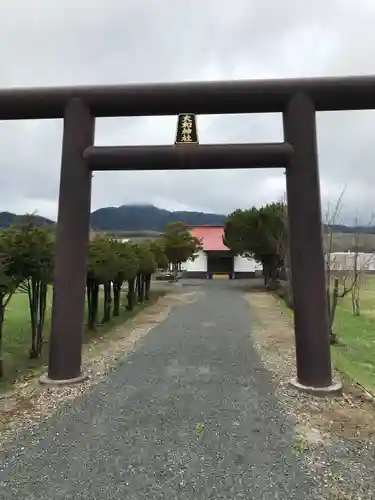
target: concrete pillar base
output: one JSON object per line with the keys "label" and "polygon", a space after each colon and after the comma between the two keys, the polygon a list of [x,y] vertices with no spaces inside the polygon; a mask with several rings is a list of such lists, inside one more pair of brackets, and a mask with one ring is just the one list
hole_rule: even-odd
{"label": "concrete pillar base", "polygon": [[342,393],[342,384],[338,381],[327,387],[316,387],[306,386],[298,382],[297,378],[293,378],[290,383],[293,387],[301,391],[315,396],[324,397],[329,397],[340,396]]}
{"label": "concrete pillar base", "polygon": [[84,373],[83,373],[77,377],[71,379],[61,380],[55,380],[48,378],[48,374],[44,374],[39,378],[39,382],[44,385],[53,386],[65,386],[72,385],[84,382],[88,379],[88,374]]}

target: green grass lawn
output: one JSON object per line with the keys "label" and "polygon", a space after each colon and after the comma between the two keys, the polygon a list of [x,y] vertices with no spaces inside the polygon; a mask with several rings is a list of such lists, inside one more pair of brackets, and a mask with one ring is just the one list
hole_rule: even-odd
{"label": "green grass lawn", "polygon": [[335,366],[342,372],[351,378],[356,380],[372,392],[375,392],[375,276],[368,276],[362,288],[361,297],[361,315],[357,317],[352,314],[350,294],[341,300],[337,309],[334,328],[339,340],[339,346],[332,346],[332,355]]}
{"label": "green grass lawn", "polygon": [[[21,293],[16,293],[12,298],[8,306],[5,316],[3,338],[4,378],[0,380],[0,392],[6,390],[15,380],[21,376],[25,376],[47,364],[48,360],[48,339],[50,330],[52,295],[52,289],[48,295],[46,319],[45,324],[45,335],[42,358],[37,360],[32,360],[28,359],[31,339],[30,326],[30,320],[27,294]],[[120,316],[111,320],[111,322],[103,326],[99,326],[96,331],[84,330],[84,344],[88,343],[93,339],[106,333],[115,326],[124,322],[134,316],[149,304],[155,302],[158,297],[162,294],[160,291],[151,291],[150,302],[142,304],[136,306],[133,311],[128,311],[125,307],[121,308]],[[102,297],[99,307],[99,320],[102,310]]]}
{"label": "green grass lawn", "polygon": [[[337,308],[334,325],[334,330],[338,337],[338,345],[331,346],[332,359],[335,366],[342,374],[343,376],[358,382],[370,391],[375,394],[375,275],[368,275],[363,283],[360,297],[361,309],[361,316],[354,316],[352,312],[351,295],[349,294],[344,298],[340,300]],[[284,301],[280,298],[280,305],[286,309]],[[289,310],[289,313],[292,320],[293,313]]]}

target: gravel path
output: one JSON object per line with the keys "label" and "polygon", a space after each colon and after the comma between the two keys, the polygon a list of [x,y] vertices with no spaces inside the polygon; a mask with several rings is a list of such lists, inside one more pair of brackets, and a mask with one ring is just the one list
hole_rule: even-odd
{"label": "gravel path", "polygon": [[257,354],[252,346],[249,328],[249,309],[240,287],[230,282],[203,283],[204,294],[195,302],[179,308],[164,322],[152,331],[134,353],[109,375],[108,379],[81,398],[23,436],[18,437],[5,456],[0,456],[0,499],[24,500],[67,499],[138,499],[190,499],[266,499],[321,498],[301,461],[293,452],[293,423],[287,421],[275,396],[268,373],[262,368]]}

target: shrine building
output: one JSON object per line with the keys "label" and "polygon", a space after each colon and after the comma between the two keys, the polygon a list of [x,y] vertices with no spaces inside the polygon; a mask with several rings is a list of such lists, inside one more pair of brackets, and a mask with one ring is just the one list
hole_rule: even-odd
{"label": "shrine building", "polygon": [[262,266],[254,260],[239,256],[234,256],[229,248],[223,244],[224,226],[204,226],[189,226],[190,233],[202,242],[203,249],[198,254],[194,260],[188,261],[181,266],[184,277],[189,278],[212,278],[221,277],[230,279],[251,278],[262,271]]}

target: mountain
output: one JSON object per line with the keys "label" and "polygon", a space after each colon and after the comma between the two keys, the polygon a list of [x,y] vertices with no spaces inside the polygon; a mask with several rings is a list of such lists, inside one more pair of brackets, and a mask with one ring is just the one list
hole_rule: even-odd
{"label": "mountain", "polygon": [[190,225],[220,225],[224,224],[226,216],[217,214],[197,212],[177,211],[173,212],[150,205],[124,205],[119,207],[111,207],[98,209],[91,214],[91,225],[94,230],[111,231],[137,231],[141,230],[158,231],[163,231],[167,223],[171,222],[180,221]]}
{"label": "mountain", "polygon": [[[226,216],[224,215],[197,212],[179,211],[173,212],[150,205],[125,205],[118,207],[105,207],[92,212],[91,217],[91,228],[96,231],[129,232],[148,232],[162,232],[167,223],[176,221],[180,221],[190,225],[220,225],[224,223]],[[18,215],[7,212],[0,212],[0,229],[6,228],[13,224],[19,224],[25,219],[25,215]],[[54,221],[38,215],[33,215],[37,224],[41,226],[48,226],[54,224]]]}
{"label": "mountain", "polygon": [[[145,236],[148,231],[151,237],[156,232],[162,232],[168,222],[182,221],[189,225],[221,225],[225,223],[226,216],[222,214],[206,213],[190,211],[170,211],[156,207],[152,205],[123,205],[119,207],[105,207],[92,212],[91,217],[91,226],[93,230],[117,233],[123,232],[130,233],[137,233],[141,232]],[[363,234],[375,234],[375,226],[367,226],[355,228],[350,226],[341,225],[337,225],[333,227],[334,233],[347,234],[352,234],[357,231]],[[13,224],[17,224],[23,221],[26,216],[5,212],[0,212],[0,229],[6,228]],[[37,224],[41,226],[48,226],[54,224],[54,221],[38,215],[34,215]]]}
{"label": "mountain", "polygon": [[[6,212],[0,212],[0,229],[4,229],[14,224],[20,224],[25,220],[26,216],[24,215],[17,215],[12,213]],[[37,215],[32,215],[36,225],[44,227],[53,225],[54,221],[44,217]]]}

